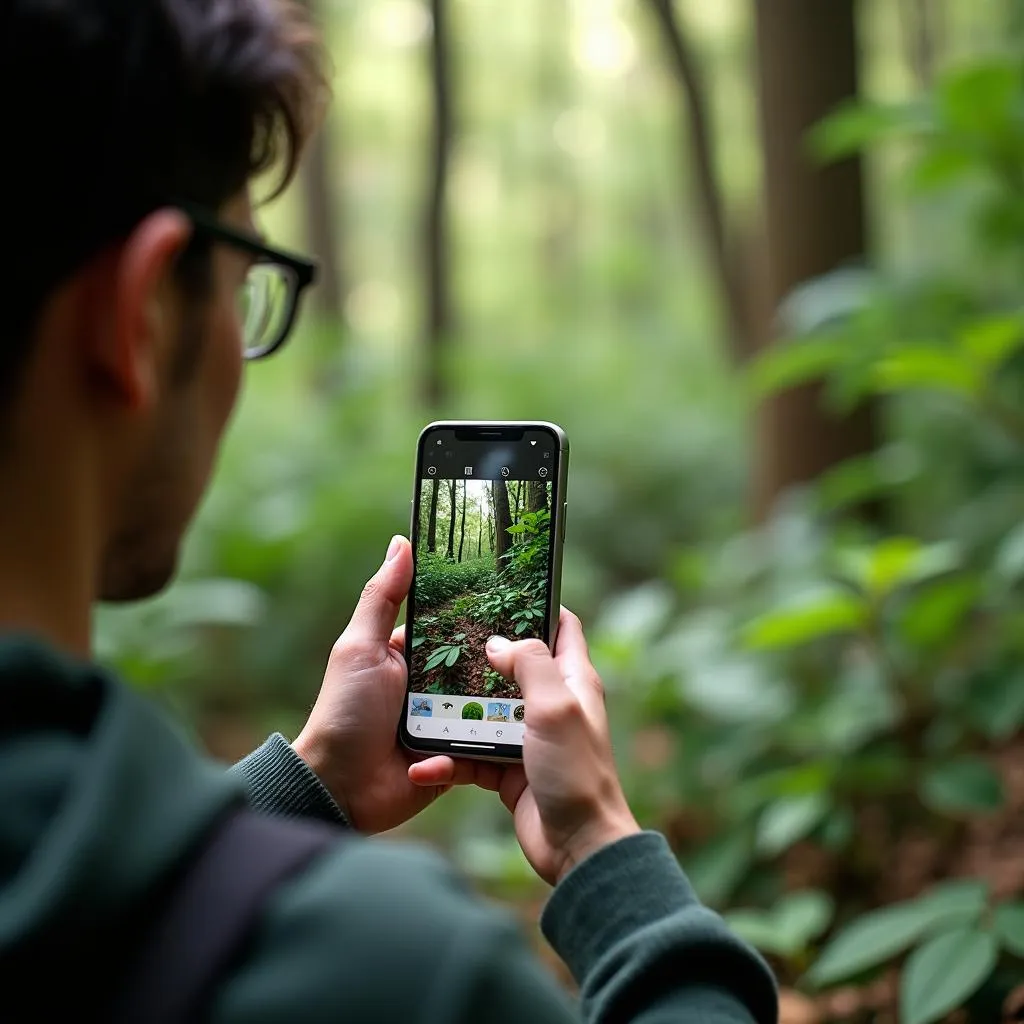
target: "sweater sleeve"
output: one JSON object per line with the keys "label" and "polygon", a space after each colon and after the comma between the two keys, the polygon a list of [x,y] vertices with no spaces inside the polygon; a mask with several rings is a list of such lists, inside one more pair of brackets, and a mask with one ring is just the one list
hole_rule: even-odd
{"label": "sweater sleeve", "polygon": [[773,1024],[777,1016],[777,994],[773,976],[761,957],[729,931],[719,916],[701,904],[661,834],[647,831],[605,847],[577,866],[555,889],[542,918],[543,932],[580,983],[583,1015],[586,1021],[703,1022],[707,1024]]}
{"label": "sweater sleeve", "polygon": [[280,733],[274,733],[258,748],[228,770],[243,782],[250,805],[257,811],[275,816],[312,818],[346,825],[350,824],[340,808],[317,776]]}
{"label": "sweater sleeve", "polygon": [[212,1007],[212,1024],[276,1024],[281,1020],[340,1021],[357,1024],[397,1021],[419,1024],[776,1024],[777,1002],[773,979],[759,956],[730,934],[722,921],[698,902],[663,839],[651,832],[616,843],[581,863],[557,888],[544,915],[544,929],[581,980],[581,1001],[572,999],[535,957],[513,917],[476,897],[437,855],[402,843],[355,841],[316,863],[274,895],[243,961],[224,983]]}

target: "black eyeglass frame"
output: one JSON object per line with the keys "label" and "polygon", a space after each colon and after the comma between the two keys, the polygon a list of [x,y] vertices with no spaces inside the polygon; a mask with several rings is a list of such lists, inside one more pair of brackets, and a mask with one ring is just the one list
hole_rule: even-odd
{"label": "black eyeglass frame", "polygon": [[302,295],[316,280],[319,268],[316,262],[291,252],[269,246],[250,234],[229,228],[207,211],[190,203],[178,202],[171,204],[187,216],[198,234],[248,253],[256,258],[256,263],[276,265],[286,268],[292,274],[295,285],[278,337],[262,348],[245,352],[245,361],[253,361],[264,359],[277,352],[288,339],[296,321]]}

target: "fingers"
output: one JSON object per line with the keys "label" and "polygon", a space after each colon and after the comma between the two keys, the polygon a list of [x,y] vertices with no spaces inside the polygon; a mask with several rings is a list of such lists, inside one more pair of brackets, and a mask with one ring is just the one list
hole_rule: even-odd
{"label": "fingers", "polygon": [[527,780],[524,768],[520,765],[515,765],[505,770],[498,789],[499,797],[506,808],[510,813],[514,814],[520,799],[527,786]]}
{"label": "fingers", "polygon": [[530,723],[535,726],[545,719],[559,719],[569,704],[575,703],[576,697],[568,686],[561,670],[542,641],[532,639],[513,643],[502,637],[491,637],[486,648],[491,665],[505,677],[516,681],[529,708]]}
{"label": "fingers", "polygon": [[502,637],[493,637],[487,642],[486,651],[492,667],[508,679],[514,679],[523,691],[524,699],[531,700],[537,695],[527,691],[539,690],[547,685],[562,684],[562,677],[543,641],[531,639],[514,643]]}
{"label": "fingers", "polygon": [[568,609],[561,607],[558,634],[555,651],[555,656],[567,674],[588,672],[592,670],[588,646],[580,619]]}
{"label": "fingers", "polygon": [[395,628],[391,635],[390,642],[390,647],[397,652],[404,654],[405,648],[405,636],[406,628],[404,624]]}
{"label": "fingers", "polygon": [[410,544],[404,537],[394,537],[389,548],[387,559],[375,575],[366,585],[344,636],[354,642],[368,642],[391,643],[393,639],[393,632],[400,607],[408,594],[413,576],[413,564]]}
{"label": "fingers", "polygon": [[454,786],[473,785],[491,791],[497,791],[501,783],[504,769],[500,765],[486,762],[463,759],[456,760],[450,757],[441,755],[429,758],[411,765],[408,772],[409,780],[418,787]]}

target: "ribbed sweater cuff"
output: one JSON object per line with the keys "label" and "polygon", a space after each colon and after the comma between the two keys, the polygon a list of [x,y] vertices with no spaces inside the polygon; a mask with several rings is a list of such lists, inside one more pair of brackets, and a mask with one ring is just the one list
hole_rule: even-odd
{"label": "ribbed sweater cuff", "polygon": [[313,818],[346,825],[350,824],[342,811],[318,777],[280,733],[274,733],[258,748],[230,769],[244,780],[250,805],[257,811],[277,816]]}

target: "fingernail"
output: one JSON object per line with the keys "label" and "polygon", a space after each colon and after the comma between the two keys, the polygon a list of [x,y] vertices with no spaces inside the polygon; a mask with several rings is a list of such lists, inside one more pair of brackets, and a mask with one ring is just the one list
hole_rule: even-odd
{"label": "fingernail", "polygon": [[511,642],[506,638],[499,636],[492,636],[487,642],[486,646],[487,650],[493,653],[499,653],[511,646]]}
{"label": "fingernail", "polygon": [[402,537],[396,535],[391,541],[386,558],[386,563],[392,562],[398,555],[401,549],[402,541]]}

